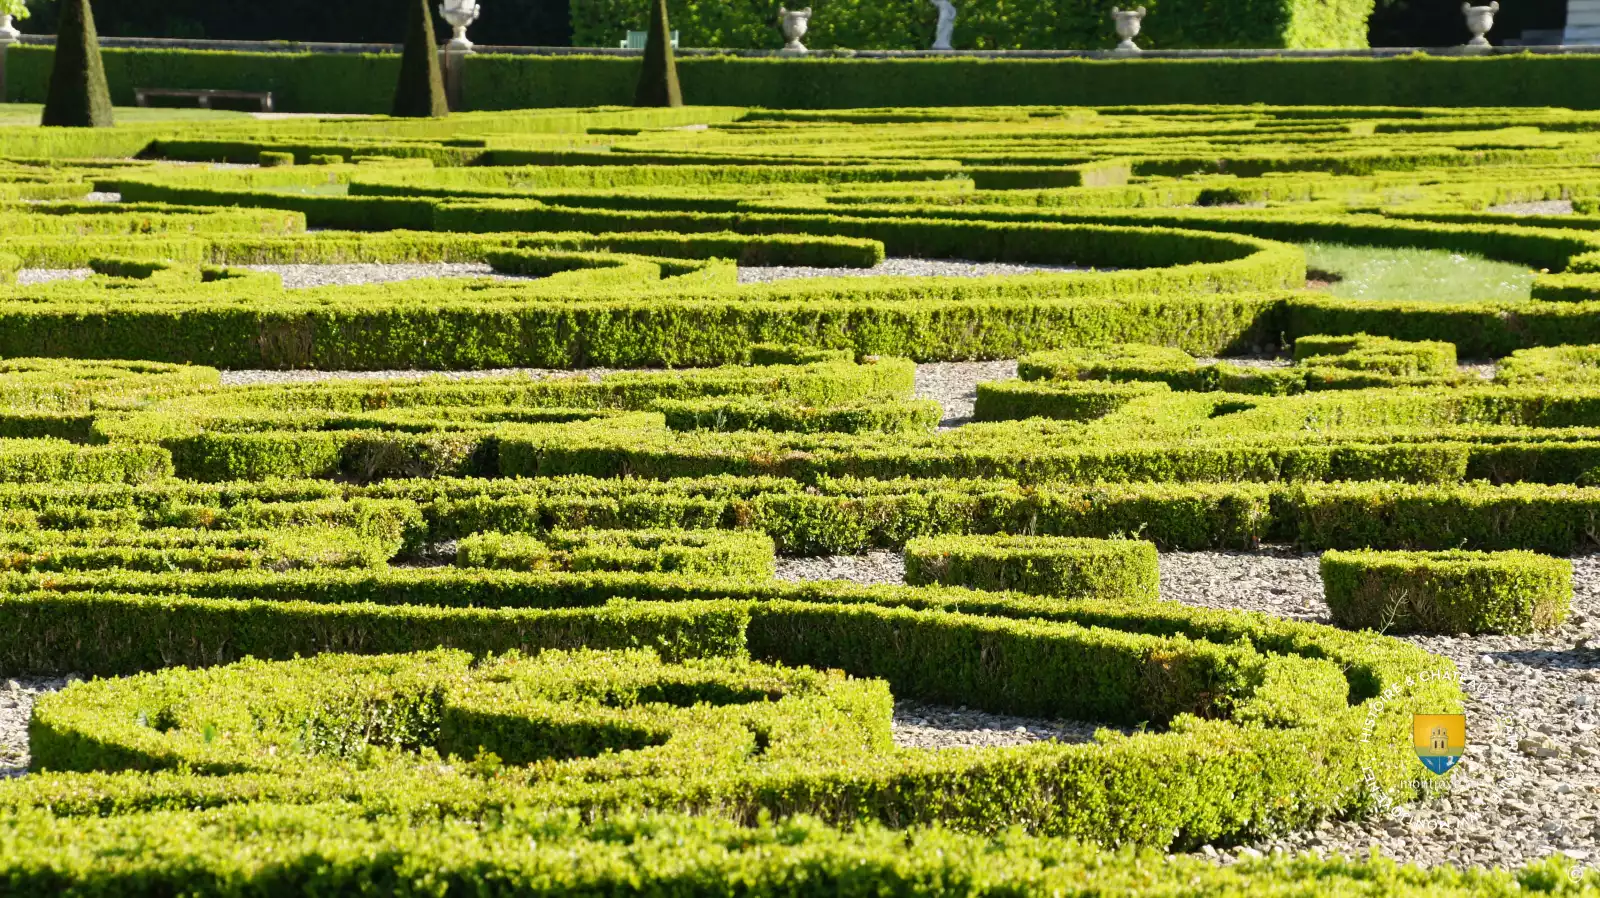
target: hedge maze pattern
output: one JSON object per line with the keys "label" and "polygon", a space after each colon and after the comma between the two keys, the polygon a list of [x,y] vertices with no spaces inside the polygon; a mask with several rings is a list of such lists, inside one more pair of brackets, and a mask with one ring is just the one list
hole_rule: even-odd
{"label": "hedge maze pattern", "polygon": [[[1509,873],[1404,872],[1376,863],[1298,859],[1224,868],[1162,854],[1249,839],[1418,798],[1439,787],[1412,757],[1411,715],[1462,709],[1452,664],[1377,629],[1522,630],[1558,622],[1572,598],[1566,555],[1592,549],[1600,525],[1600,264],[1600,115],[1559,110],[1209,107],[1041,108],[793,112],[722,109],[597,110],[404,120],[144,125],[87,133],[3,132],[0,375],[0,673],[105,676],[39,699],[29,727],[32,773],[0,785],[0,879],[12,894],[267,893],[552,894],[568,890],[770,894],[1181,892],[1441,895],[1577,887],[1557,863]],[[1338,627],[1159,601],[1156,549],[1248,549],[1266,542],[1332,551],[1325,560]],[[1468,302],[1346,300],[1305,290],[1305,241],[1469,252],[1542,270],[1528,300]],[[896,748],[888,726],[895,698],[1105,724],[1094,742],[954,751]],[[980,385],[973,424],[940,430],[941,408],[914,395],[916,362],[1019,358],[1019,378]],[[825,555],[905,549],[907,586],[774,579],[774,555]],[[481,276],[293,289],[261,265],[476,263]],[[874,275],[886,258],[1018,263],[1040,271],[975,279]],[[444,371],[563,368],[562,372],[239,380],[229,370]],[[741,284],[741,267],[821,267],[839,275]],[[1576,214],[1511,216],[1497,205],[1567,199]],[[1214,358],[1281,352],[1293,362],[1270,368]],[[1490,379],[1457,364],[1500,359]]]}

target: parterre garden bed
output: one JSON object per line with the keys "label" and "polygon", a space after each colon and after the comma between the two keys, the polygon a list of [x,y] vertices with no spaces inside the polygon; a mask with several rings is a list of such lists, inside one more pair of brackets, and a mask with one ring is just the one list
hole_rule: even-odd
{"label": "parterre garden bed", "polygon": [[[1164,853],[1249,842],[1435,795],[1447,786],[1413,757],[1411,716],[1463,709],[1453,663],[1388,635],[1158,600],[1154,549],[1524,550],[1560,556],[1595,549],[1600,499],[1600,247],[1600,217],[1503,215],[1500,204],[1600,198],[1600,115],[1559,110],[1207,107],[1039,108],[795,113],[722,109],[460,115],[447,120],[173,124],[79,134],[0,129],[0,269],[0,520],[0,674],[103,676],[38,700],[28,730],[32,772],[0,785],[0,880],[13,894],[546,893],[1149,893],[1490,894],[1600,886],[1555,861],[1513,872],[1398,871],[1381,863],[1276,859],[1224,870]],[[1539,271],[1529,299],[1363,300],[1308,292],[1304,243],[1462,252]],[[1106,725],[1091,743],[941,750],[895,747],[889,728],[894,700]],[[939,431],[939,405],[914,397],[915,362],[1014,358],[1020,378],[979,385],[974,424]],[[911,586],[776,580],[772,559],[908,547]],[[288,289],[269,266],[472,263],[502,275]],[[588,375],[224,382],[220,370],[490,369],[629,369]],[[739,267],[860,272],[890,258],[1041,268],[990,277],[802,277],[740,284]],[[1471,616],[1475,628],[1546,626],[1567,613],[1560,595],[1532,613]],[[1362,585],[1363,619],[1386,619],[1382,586]],[[1464,360],[1499,360],[1491,379],[1458,367]],[[1266,367],[1225,357],[1277,355],[1289,363]]]}

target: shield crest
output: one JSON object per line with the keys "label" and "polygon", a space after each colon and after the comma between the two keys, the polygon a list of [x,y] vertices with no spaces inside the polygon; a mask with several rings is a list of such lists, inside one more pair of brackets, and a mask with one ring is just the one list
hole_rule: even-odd
{"label": "shield crest", "polygon": [[1445,774],[1461,760],[1465,747],[1465,714],[1414,714],[1413,719],[1413,737],[1414,749],[1420,761],[1434,774]]}

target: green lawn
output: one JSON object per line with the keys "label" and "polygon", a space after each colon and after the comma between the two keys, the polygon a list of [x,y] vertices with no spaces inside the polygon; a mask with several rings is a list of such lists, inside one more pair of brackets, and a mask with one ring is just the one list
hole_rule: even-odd
{"label": "green lawn", "polygon": [[[113,112],[118,123],[134,124],[173,121],[198,121],[247,118],[249,113],[226,110],[210,110],[195,108],[161,108],[117,107]],[[42,112],[42,104],[14,103],[0,103],[0,125],[38,125]]]}
{"label": "green lawn", "polygon": [[1528,299],[1535,273],[1524,266],[1449,251],[1310,243],[1303,245],[1312,279],[1323,273],[1338,276],[1327,292],[1337,297],[1382,300],[1451,301]]}

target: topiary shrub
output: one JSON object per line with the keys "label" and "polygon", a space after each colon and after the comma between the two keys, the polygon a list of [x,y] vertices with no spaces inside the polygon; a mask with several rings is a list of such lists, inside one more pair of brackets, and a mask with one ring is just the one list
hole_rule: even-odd
{"label": "topiary shrub", "polygon": [[311,154],[309,157],[309,163],[315,165],[330,165],[343,164],[347,161],[344,156],[340,154]]}
{"label": "topiary shrub", "polygon": [[438,50],[427,0],[406,0],[409,23],[402,56],[400,74],[392,114],[397,117],[443,117],[450,114],[438,58]]}
{"label": "topiary shrub", "polygon": [[259,164],[263,167],[274,167],[291,166],[295,164],[295,157],[292,152],[262,151],[258,157]]}
{"label": "topiary shrub", "polygon": [[92,12],[89,0],[65,0],[61,5],[52,72],[41,122],[45,126],[80,127],[111,127],[115,122]]}
{"label": "topiary shrub", "polygon": [[1395,633],[1524,633],[1555,627],[1568,617],[1573,593],[1571,562],[1526,551],[1483,552],[1467,551],[1415,552],[1360,551],[1329,551],[1322,557],[1321,568],[1326,598],[1334,620],[1343,627]]}
{"label": "topiary shrub", "polygon": [[683,105],[667,17],[666,0],[654,0],[643,58],[643,65],[635,99],[636,106],[678,107]]}
{"label": "topiary shrub", "polygon": [[1153,543],[1138,540],[1006,535],[956,536],[914,538],[906,545],[906,582],[915,585],[943,584],[995,591],[1017,591],[1040,595],[1145,602],[1157,600],[1159,580],[1158,554]]}

